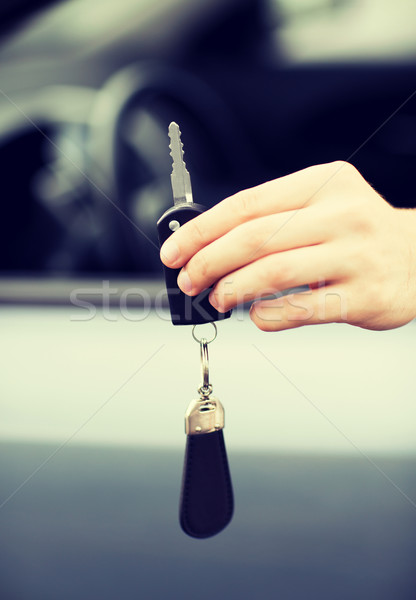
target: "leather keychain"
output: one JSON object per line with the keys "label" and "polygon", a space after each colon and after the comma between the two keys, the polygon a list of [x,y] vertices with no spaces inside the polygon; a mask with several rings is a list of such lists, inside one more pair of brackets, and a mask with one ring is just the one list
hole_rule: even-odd
{"label": "leather keychain", "polygon": [[[180,524],[185,533],[195,538],[205,538],[216,534],[226,527],[232,517],[234,504],[231,480],[223,434],[224,420],[224,410],[218,399],[211,396],[212,386],[209,381],[209,369],[208,346],[217,336],[217,328],[214,322],[228,318],[232,312],[220,313],[208,302],[210,288],[196,296],[191,297],[184,294],[177,285],[177,279],[180,269],[171,269],[165,266],[164,270],[172,322],[175,325],[193,325],[192,335],[199,344],[202,370],[202,382],[198,390],[199,398],[191,402],[185,414],[185,430],[187,437],[180,504]],[[157,224],[160,247],[168,237],[182,225],[203,212],[206,208],[193,202],[190,176],[183,159],[183,147],[180,136],[179,126],[172,122],[169,127],[170,146],[173,163],[171,178],[174,201],[174,205],[163,214]],[[211,322],[215,331],[213,338],[209,341],[205,338],[196,338],[195,326]]]}

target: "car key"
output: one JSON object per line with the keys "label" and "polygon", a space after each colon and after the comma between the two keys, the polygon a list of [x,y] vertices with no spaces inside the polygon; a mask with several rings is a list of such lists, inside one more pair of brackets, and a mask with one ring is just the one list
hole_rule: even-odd
{"label": "car key", "polygon": [[[206,538],[217,534],[227,526],[232,517],[234,505],[232,485],[223,433],[224,423],[224,410],[219,400],[211,395],[212,387],[209,381],[208,346],[217,336],[215,321],[225,319],[231,315],[231,311],[220,313],[209,303],[210,288],[193,297],[188,296],[181,291],[177,284],[177,279],[180,269],[165,268],[165,276],[172,321],[173,325],[193,325],[192,336],[200,345],[201,364],[203,377],[201,385],[198,389],[199,399],[191,401],[185,417],[185,429],[187,440],[184,462],[180,506],[180,523],[184,532],[195,538]],[[172,233],[205,210],[203,206],[193,202],[190,176],[183,159],[183,148],[178,124],[172,122],[169,127],[170,146],[173,165],[171,177],[174,205],[164,213],[157,223],[160,247]],[[213,338],[209,341],[205,338],[198,339],[195,334],[195,326],[210,322],[215,332]]]}
{"label": "car key", "polygon": [[[193,202],[190,176],[183,158],[183,145],[181,139],[181,133],[177,123],[172,122],[169,127],[170,146],[173,165],[171,177],[174,205],[163,214],[157,223],[160,247],[173,232],[190,220],[205,211],[205,207]],[[194,325],[217,321],[230,317],[231,311],[220,313],[209,303],[209,294],[212,288],[208,288],[196,296],[191,297],[183,293],[177,285],[177,279],[180,269],[174,269],[164,266],[165,278],[172,321],[173,325]]]}

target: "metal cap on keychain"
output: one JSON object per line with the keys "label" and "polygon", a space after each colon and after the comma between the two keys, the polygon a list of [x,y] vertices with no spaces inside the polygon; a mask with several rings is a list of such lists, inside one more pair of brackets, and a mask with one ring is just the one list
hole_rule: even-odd
{"label": "metal cap on keychain", "polygon": [[209,363],[208,344],[215,340],[217,333],[216,325],[212,323],[215,330],[214,336],[209,341],[205,338],[198,339],[195,334],[195,325],[192,331],[193,338],[200,344],[200,353],[202,380],[200,387],[198,389],[199,399],[191,402],[185,414],[185,431],[187,435],[193,435],[211,433],[224,428],[224,410],[220,402],[217,398],[211,397],[213,387],[209,379]]}
{"label": "metal cap on keychain", "polygon": [[216,325],[212,323],[215,329],[214,337],[209,341],[205,338],[198,339],[193,328],[192,335],[200,345],[202,381],[198,389],[199,398],[191,402],[185,414],[185,428],[187,436],[180,507],[180,522],[184,531],[192,537],[205,538],[217,534],[228,525],[232,517],[234,504],[231,480],[223,434],[224,422],[224,410],[219,400],[212,396],[212,387],[209,376],[209,365],[208,344],[214,340],[217,334]]}

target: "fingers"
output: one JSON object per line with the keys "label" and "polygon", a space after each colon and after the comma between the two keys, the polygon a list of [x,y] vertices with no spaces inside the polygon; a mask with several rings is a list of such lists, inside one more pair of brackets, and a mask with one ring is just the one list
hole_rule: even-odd
{"label": "fingers", "polygon": [[300,211],[289,211],[255,219],[240,225],[202,249],[192,257],[185,267],[186,271],[181,273],[178,280],[179,285],[184,292],[190,295],[195,295],[207,288],[224,276],[267,255],[289,250],[298,247],[304,247],[319,244],[328,238],[327,212],[317,205]]}
{"label": "fingers", "polygon": [[260,301],[253,303],[250,310],[250,317],[255,325],[263,331],[279,331],[307,325],[320,324],[334,322],[348,322],[348,305],[345,291],[342,286],[328,286],[320,288],[286,296],[274,300]]}
{"label": "fingers", "polygon": [[337,245],[323,244],[269,255],[258,260],[226,276],[217,283],[210,294],[210,303],[222,313],[240,304],[246,302],[287,289],[318,282],[340,280],[347,274],[348,267],[338,259]]}
{"label": "fingers", "polygon": [[238,193],[226,199],[212,208],[182,226],[166,241],[161,250],[161,260],[166,266],[178,268],[184,265],[199,250],[225,234],[239,225],[260,217],[282,212],[297,210],[317,201],[327,181],[331,180],[332,174],[336,172],[336,162],[329,165],[318,165]]}

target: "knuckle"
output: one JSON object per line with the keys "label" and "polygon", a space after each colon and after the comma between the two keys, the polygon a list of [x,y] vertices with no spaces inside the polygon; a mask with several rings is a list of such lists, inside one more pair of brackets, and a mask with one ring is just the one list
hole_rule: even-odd
{"label": "knuckle", "polygon": [[242,217],[243,221],[250,221],[258,215],[258,208],[259,202],[257,189],[255,187],[250,189],[241,191],[230,197],[229,202],[231,211],[236,212]]}
{"label": "knuckle", "polygon": [[191,220],[187,225],[189,227],[188,235],[192,241],[193,246],[197,248],[201,247],[205,244],[206,238],[206,234],[203,228],[200,223],[200,221],[197,216],[196,218]]}
{"label": "knuckle", "polygon": [[374,214],[371,207],[368,202],[363,201],[361,198],[356,197],[350,199],[349,204],[345,203],[344,213],[342,216],[348,225],[355,233],[364,234],[370,233],[374,230],[375,226]]}
{"label": "knuckle", "polygon": [[209,278],[210,274],[209,262],[208,262],[206,257],[205,252],[201,251],[195,254],[190,260],[187,266],[187,270],[194,285],[204,281],[205,279]]}
{"label": "knuckle", "polygon": [[257,253],[261,253],[261,249],[262,249],[265,243],[265,231],[258,226],[257,220],[252,220],[241,225],[236,229],[236,233],[241,234],[244,238],[244,244],[250,254],[253,258]]}
{"label": "knuckle", "polygon": [[349,179],[357,177],[357,175],[360,175],[357,169],[350,163],[346,161],[341,160],[337,160],[332,162],[328,164],[328,168],[331,170],[332,174],[338,178]]}
{"label": "knuckle", "polygon": [[339,171],[342,170],[347,173],[347,171],[350,175],[352,173],[357,172],[356,168],[350,163],[346,161],[342,160],[337,160],[330,163],[329,164],[335,171]]}
{"label": "knuckle", "polygon": [[281,290],[293,286],[295,279],[294,271],[292,269],[288,264],[277,255],[273,255],[265,263],[263,275],[265,281],[270,282],[271,286],[276,290]]}
{"label": "knuckle", "polygon": [[332,238],[339,238],[342,231],[342,236],[353,234],[359,236],[360,247],[367,237],[377,229],[377,219],[374,214],[373,206],[362,195],[353,192],[340,197],[331,197],[326,204],[326,210],[323,218],[327,224],[327,228]]}
{"label": "knuckle", "polygon": [[269,318],[263,311],[259,311],[255,302],[250,311],[250,317],[255,326],[262,331],[267,332],[276,331],[279,327],[279,321],[275,318],[269,316]]}
{"label": "knuckle", "polygon": [[286,321],[294,323],[305,323],[311,320],[315,316],[312,309],[305,301],[299,301],[298,299],[296,304],[288,301],[286,308]]}
{"label": "knuckle", "polygon": [[362,177],[358,170],[350,163],[342,160],[338,160],[324,165],[324,188],[332,195],[334,188],[338,191],[340,190],[350,192],[352,187],[356,187],[359,182],[363,181]]}

